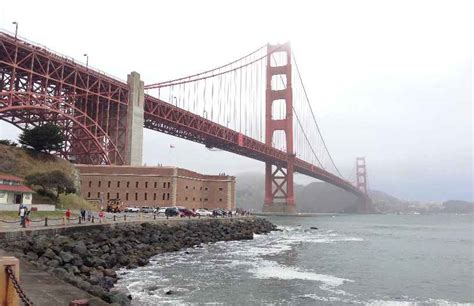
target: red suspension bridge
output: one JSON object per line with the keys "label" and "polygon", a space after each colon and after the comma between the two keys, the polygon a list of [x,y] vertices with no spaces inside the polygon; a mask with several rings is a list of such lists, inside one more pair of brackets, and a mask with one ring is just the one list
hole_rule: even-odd
{"label": "red suspension bridge", "polygon": [[343,177],[330,154],[318,125],[290,44],[266,45],[247,55],[228,64],[197,74],[177,79],[145,86],[138,73],[132,72],[125,82],[51,51],[44,47],[0,32],[0,119],[9,122],[22,129],[52,122],[62,127],[66,141],[59,154],[78,163],[93,164],[141,165],[143,127],[186,139],[264,162],[266,175],[264,209],[268,211],[295,212],[293,174],[297,172],[329,183],[358,196],[364,204],[360,211],[367,210],[370,201],[367,195],[365,160],[357,158],[355,186]]}

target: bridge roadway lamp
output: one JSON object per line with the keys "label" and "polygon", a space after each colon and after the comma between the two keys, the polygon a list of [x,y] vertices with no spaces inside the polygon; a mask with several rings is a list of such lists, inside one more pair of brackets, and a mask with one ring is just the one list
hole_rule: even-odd
{"label": "bridge roadway lamp", "polygon": [[17,40],[18,26],[18,22],[14,21],[11,23],[15,25],[15,40]]}
{"label": "bridge roadway lamp", "polygon": [[86,68],[88,68],[88,65],[89,57],[87,53],[83,54],[84,57],[86,57]]}

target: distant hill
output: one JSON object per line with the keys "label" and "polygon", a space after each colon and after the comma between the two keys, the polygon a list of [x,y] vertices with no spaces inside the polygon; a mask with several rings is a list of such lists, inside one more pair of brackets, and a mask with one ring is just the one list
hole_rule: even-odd
{"label": "distant hill", "polygon": [[449,213],[474,213],[474,203],[472,202],[455,200],[451,200],[442,203],[442,212]]}
{"label": "distant hill", "polygon": [[[344,212],[355,212],[359,204],[357,197],[343,190],[329,184],[322,182],[314,182],[306,186],[295,184],[295,195],[298,211],[303,212],[327,213]],[[236,189],[237,205],[242,208],[247,209],[252,209],[256,211],[261,211],[264,200],[264,178],[263,174],[255,173],[243,173],[237,175],[237,185]]]}

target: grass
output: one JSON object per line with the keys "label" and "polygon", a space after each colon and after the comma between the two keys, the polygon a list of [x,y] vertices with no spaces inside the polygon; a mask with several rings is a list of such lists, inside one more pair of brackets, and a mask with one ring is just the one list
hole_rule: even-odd
{"label": "grass", "polygon": [[69,175],[73,175],[75,171],[74,166],[64,159],[49,154],[36,152],[32,150],[24,149],[0,144],[0,156],[2,157],[0,161],[0,172],[5,173],[24,178],[28,175],[35,173],[42,173],[55,170],[59,170]]}
{"label": "grass", "polygon": [[64,209],[79,210],[80,208],[84,208],[84,209],[93,211],[97,211],[99,210],[97,206],[87,201],[81,197],[75,194],[60,194],[59,199],[59,203],[56,207],[59,209]]}
{"label": "grass", "polygon": [[[30,219],[43,219],[46,217],[51,218],[55,218],[62,217],[65,215],[64,211],[60,211],[56,210],[57,211],[32,211],[30,214]],[[19,220],[18,212],[12,211],[0,211],[0,219],[3,220]]]}

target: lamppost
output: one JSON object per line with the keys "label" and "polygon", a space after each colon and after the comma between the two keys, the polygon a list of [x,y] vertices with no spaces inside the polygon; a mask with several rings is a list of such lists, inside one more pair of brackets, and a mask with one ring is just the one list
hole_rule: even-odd
{"label": "lamppost", "polygon": [[88,65],[89,57],[87,53],[83,54],[84,57],[86,57],[86,68],[88,68]]}
{"label": "lamppost", "polygon": [[18,25],[18,22],[14,21],[11,23],[15,25],[15,40],[17,40]]}

